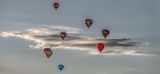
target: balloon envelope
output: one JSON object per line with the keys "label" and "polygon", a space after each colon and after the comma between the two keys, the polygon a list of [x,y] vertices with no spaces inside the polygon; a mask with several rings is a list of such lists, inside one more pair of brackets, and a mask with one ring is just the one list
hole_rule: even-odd
{"label": "balloon envelope", "polygon": [[58,2],[54,2],[56,3],[53,3],[53,7],[57,10],[59,8],[60,4]]}
{"label": "balloon envelope", "polygon": [[109,30],[105,29],[104,29],[100,32],[102,32],[102,34],[104,37],[106,39],[110,32]]}
{"label": "balloon envelope", "polygon": [[67,37],[67,33],[65,32],[61,32],[60,35],[61,39],[63,40]]}
{"label": "balloon envelope", "polygon": [[47,58],[50,58],[52,54],[52,50],[49,48],[45,48],[44,50],[44,54],[45,54]]}
{"label": "balloon envelope", "polygon": [[88,18],[86,19],[85,20],[85,24],[88,28],[93,24],[93,20],[89,18]]}
{"label": "balloon envelope", "polygon": [[63,64],[59,64],[58,67],[61,72],[64,68],[64,65]]}
{"label": "balloon envelope", "polygon": [[102,52],[105,46],[104,47],[104,43],[98,43],[97,47],[100,53],[101,52]]}

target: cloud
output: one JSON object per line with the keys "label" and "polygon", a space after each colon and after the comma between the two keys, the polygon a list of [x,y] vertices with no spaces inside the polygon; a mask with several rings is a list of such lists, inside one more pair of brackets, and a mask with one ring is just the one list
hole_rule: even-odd
{"label": "cloud", "polygon": [[120,48],[118,49],[110,49],[104,52],[103,52],[100,54],[96,51],[92,51],[88,53],[90,53],[90,55],[110,55],[114,56],[119,55],[123,55],[136,56],[153,56],[156,54],[151,54],[144,52],[140,51],[142,52],[135,51],[137,50],[133,50],[129,49],[131,50],[125,50]]}
{"label": "cloud", "polygon": [[[59,48],[69,50],[79,50],[88,51],[88,54],[97,55],[130,55],[134,56],[138,55],[145,56],[150,56],[146,53],[144,52],[137,52],[136,50],[126,49],[124,48],[127,47],[132,47],[137,45],[139,43],[137,42],[130,41],[132,40],[128,38],[114,39],[106,39],[108,40],[102,39],[98,39],[86,37],[80,34],[81,29],[76,28],[72,27],[58,26],[53,26],[51,27],[44,27],[34,28],[30,28],[24,31],[18,31],[4,32],[0,32],[0,36],[3,37],[14,37],[23,39],[34,42],[33,43],[28,46],[34,48],[38,48],[42,49],[47,47],[54,48]],[[99,42],[103,42],[106,46],[108,48],[104,49],[103,53],[100,54],[97,52],[96,45]],[[66,39],[65,40],[61,40],[59,34],[59,33],[63,31],[67,32],[68,35]],[[114,49],[113,47],[119,47],[118,49]]]}

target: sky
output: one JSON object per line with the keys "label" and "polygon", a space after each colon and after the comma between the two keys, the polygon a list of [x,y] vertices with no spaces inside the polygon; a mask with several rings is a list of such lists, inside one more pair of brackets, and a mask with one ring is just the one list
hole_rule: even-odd
{"label": "sky", "polygon": [[[159,31],[160,23],[160,0],[0,0],[0,59],[0,73],[3,74],[45,74],[58,74],[62,73],[69,74],[106,74],[158,74],[160,73],[159,69],[160,69],[159,61],[160,47],[159,48],[160,39],[159,41],[160,35]],[[53,52],[53,56],[48,60],[43,53],[43,49],[47,47],[52,48]],[[98,53],[96,47],[96,43],[104,41],[106,47],[102,53]],[[100,33],[102,29],[109,29],[111,33],[108,38],[108,40],[104,40],[103,36]],[[84,20],[87,18],[92,18],[94,22],[92,26],[88,29],[84,24]],[[60,40],[59,35],[60,31],[65,31],[69,34],[65,41]],[[52,6],[53,2],[60,2],[60,8],[56,11]],[[64,71],[60,72],[57,67],[58,64],[64,64],[65,66]]]}

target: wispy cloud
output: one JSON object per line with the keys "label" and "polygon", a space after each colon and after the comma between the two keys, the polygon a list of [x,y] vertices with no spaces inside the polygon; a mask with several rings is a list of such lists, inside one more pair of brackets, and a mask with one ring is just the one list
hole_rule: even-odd
{"label": "wispy cloud", "polygon": [[[3,37],[14,37],[23,39],[34,42],[32,43],[34,44],[30,44],[29,47],[37,48],[41,48],[42,49],[47,47],[56,48],[60,48],[68,50],[79,50],[88,51],[89,54],[96,55],[127,55],[138,56],[136,55],[143,56],[150,56],[147,53],[143,52],[137,52],[136,50],[126,49],[124,48],[126,47],[135,46],[139,43],[131,41],[129,38],[115,39],[110,39],[106,40],[102,39],[97,39],[86,37],[85,37],[82,35],[80,33],[81,30],[77,28],[61,26],[54,26],[52,27],[48,27],[34,28],[30,28],[24,31],[18,31],[4,32],[0,32],[0,36]],[[102,42],[108,47],[121,47],[117,49],[109,48],[104,49],[103,53],[100,54],[98,53],[96,45],[98,42]],[[59,34],[62,31],[64,31],[68,33],[68,35],[66,39],[65,40],[61,40]]]}
{"label": "wispy cloud", "polygon": [[96,51],[94,51],[88,52],[92,55],[110,55],[114,56],[119,55],[124,55],[137,56],[153,56],[156,54],[151,54],[144,52],[140,51],[142,52],[137,52],[139,51],[129,49],[125,50],[121,48],[116,49],[112,48],[113,49],[110,49],[100,54]]}

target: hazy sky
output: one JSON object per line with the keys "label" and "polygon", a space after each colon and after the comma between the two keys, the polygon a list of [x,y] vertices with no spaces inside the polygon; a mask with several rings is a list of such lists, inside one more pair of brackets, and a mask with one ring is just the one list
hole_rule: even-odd
{"label": "hazy sky", "polygon": [[0,17],[1,24],[6,25],[4,24],[15,25],[12,23],[18,24],[18,23],[27,25],[31,24],[38,25],[42,25],[46,24],[51,25],[57,25],[74,26],[79,28],[83,28],[82,23],[84,19],[88,17],[93,18],[95,24],[92,28],[90,32],[95,31],[99,30],[97,29],[107,28],[111,29],[113,33],[110,34],[114,36],[112,37],[116,37],[114,32],[122,33],[123,31],[127,36],[126,30],[128,30],[132,31],[132,34],[128,34],[129,37],[133,37],[131,36],[136,35],[148,36],[148,34],[152,34],[155,35],[154,33],[158,31],[159,31],[160,24],[159,26],[160,11],[159,0],[99,0],[61,0],[63,1],[55,0],[59,2],[60,2],[61,6],[59,10],[55,11],[52,7],[52,2],[56,2],[53,0],[13,0],[1,0],[0,3],[0,9],[1,9],[0,13],[1,19]]}
{"label": "hazy sky", "polygon": [[[36,38],[31,39],[23,38],[23,34],[30,35],[32,36],[32,33],[28,32],[28,28],[32,30],[31,32],[35,31],[49,33],[55,32],[54,28],[58,26],[63,26],[65,30],[65,28],[69,27],[69,32],[75,31],[76,29],[80,29],[77,34],[82,34],[82,36],[85,36],[97,38],[102,38],[99,33],[101,29],[106,28],[111,31],[109,38],[129,38],[134,39],[141,42],[149,46],[136,47],[132,47],[138,50],[149,52],[155,52],[160,53],[159,45],[160,41],[159,39],[160,37],[159,29],[160,27],[160,0],[0,0],[0,32],[0,36],[4,36],[1,33],[6,32],[9,34],[15,34],[9,31],[17,31],[21,33],[20,37],[16,38],[4,38],[0,37],[0,73],[5,74],[50,74],[58,74],[62,73],[69,74],[159,74],[160,72],[158,69],[160,69],[159,60],[160,62],[159,56],[133,56],[123,55],[117,56],[95,55],[88,55],[87,51],[71,50],[64,50],[62,49],[58,50],[54,50],[55,54],[49,61],[42,55],[42,51],[34,48],[29,48],[28,45],[36,43]],[[94,24],[89,28],[91,29],[86,29],[83,23],[85,18],[91,18],[94,20]],[[65,72],[59,72],[56,66],[61,63],[65,64]],[[52,6],[52,3],[58,1],[60,4],[60,8],[56,12]],[[42,27],[42,30],[32,29],[33,28],[39,28]],[[17,33],[16,35],[11,37],[16,37]],[[28,42],[32,40],[34,42]]]}

